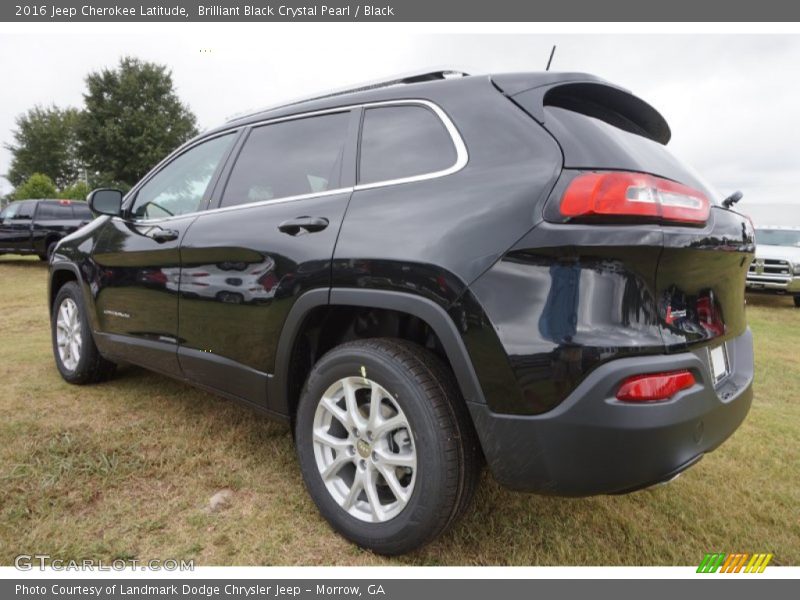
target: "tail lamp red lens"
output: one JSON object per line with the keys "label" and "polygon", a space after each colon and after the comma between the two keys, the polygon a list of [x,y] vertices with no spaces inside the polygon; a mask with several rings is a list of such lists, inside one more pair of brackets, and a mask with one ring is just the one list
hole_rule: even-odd
{"label": "tail lamp red lens", "polygon": [[579,175],[570,183],[561,200],[560,211],[563,216],[574,218],[598,218],[602,219],[627,218],[694,224],[702,224],[707,221],[710,209],[709,198],[702,192],[673,181],[641,173],[627,172],[592,172]]}
{"label": "tail lamp red lens", "polygon": [[624,380],[617,393],[617,399],[627,402],[652,402],[668,400],[678,392],[694,385],[695,379],[692,372],[686,370],[633,376]]}

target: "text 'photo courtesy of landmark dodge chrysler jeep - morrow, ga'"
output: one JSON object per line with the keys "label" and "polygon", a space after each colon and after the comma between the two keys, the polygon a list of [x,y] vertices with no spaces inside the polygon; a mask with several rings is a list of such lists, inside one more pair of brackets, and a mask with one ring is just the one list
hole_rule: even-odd
{"label": "text 'photo courtesy of landmark dodge chrysler jeep - morrow, ga'", "polygon": [[65,380],[82,385],[109,377],[117,362],[134,363],[245,403],[291,425],[306,487],[324,517],[347,539],[385,555],[408,552],[432,540],[465,513],[485,462],[497,481],[516,490],[571,496],[628,492],[669,480],[721,444],[743,422],[752,400],[753,346],[744,311],[745,278],[755,250],[750,220],[728,208],[665,148],[671,130],[656,109],[630,93],[590,75],[547,72],[483,76],[435,72],[318,97],[235,119],[177,149],[127,194],[103,188],[89,195],[94,212],[103,215],[59,244],[51,262],[49,294],[55,362]]}

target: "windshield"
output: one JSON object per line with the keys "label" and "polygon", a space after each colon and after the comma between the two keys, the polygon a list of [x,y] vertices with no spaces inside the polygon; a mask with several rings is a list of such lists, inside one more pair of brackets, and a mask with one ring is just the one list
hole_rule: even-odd
{"label": "windshield", "polygon": [[764,245],[787,246],[793,246],[800,247],[800,230],[761,229],[756,229],[756,238],[757,244]]}

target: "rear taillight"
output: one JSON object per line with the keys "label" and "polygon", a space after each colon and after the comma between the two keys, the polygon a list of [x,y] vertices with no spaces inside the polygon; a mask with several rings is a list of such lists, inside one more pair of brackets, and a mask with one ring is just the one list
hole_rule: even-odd
{"label": "rear taillight", "polygon": [[710,201],[704,193],[673,181],[645,174],[630,172],[591,172],[582,174],[572,180],[563,195],[560,206],[560,212],[564,217],[609,220],[636,220],[661,221],[692,224],[704,224],[709,217]]}
{"label": "rear taillight", "polygon": [[617,399],[627,402],[651,402],[667,400],[680,391],[695,385],[695,379],[691,372],[683,370],[679,371],[632,376],[624,380],[617,393]]}

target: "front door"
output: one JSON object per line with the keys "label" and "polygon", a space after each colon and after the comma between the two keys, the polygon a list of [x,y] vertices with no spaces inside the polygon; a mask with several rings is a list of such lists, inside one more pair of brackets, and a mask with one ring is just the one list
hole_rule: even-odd
{"label": "front door", "polygon": [[187,378],[223,393],[264,406],[269,375],[274,371],[276,345],[285,319],[295,300],[308,289],[329,287],[333,251],[352,188],[353,161],[348,151],[353,149],[358,118],[348,111],[307,117],[254,127],[248,134],[215,208],[199,216],[182,242],[179,311],[180,364]]}
{"label": "front door", "polygon": [[36,203],[32,202],[21,201],[10,203],[3,212],[0,221],[0,250],[9,252],[30,250],[30,245],[32,226]]}
{"label": "front door", "polygon": [[109,354],[173,376],[180,374],[176,353],[178,341],[178,295],[180,265],[179,248],[181,240],[204,207],[214,180],[232,144],[235,135],[229,134],[196,144],[180,154],[152,175],[132,194],[121,217],[111,218],[105,225],[95,246],[94,257],[100,274],[96,302],[100,331],[98,343]]}

